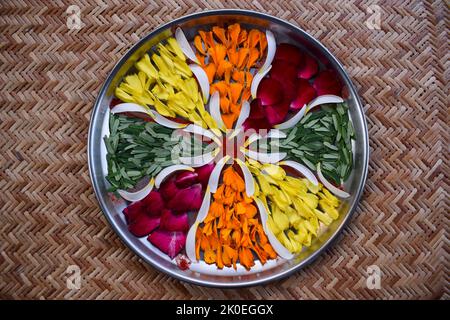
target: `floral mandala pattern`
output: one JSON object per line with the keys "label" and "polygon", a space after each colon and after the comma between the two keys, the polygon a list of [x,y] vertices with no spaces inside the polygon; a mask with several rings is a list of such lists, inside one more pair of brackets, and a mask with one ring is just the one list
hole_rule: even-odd
{"label": "floral mandala pattern", "polygon": [[226,267],[251,269],[255,264],[263,264],[272,259],[292,259],[313,241],[323,229],[339,216],[339,207],[343,199],[351,196],[343,190],[343,184],[351,173],[353,164],[352,143],[354,132],[342,94],[342,86],[332,72],[293,44],[278,44],[271,31],[245,30],[237,23],[224,28],[215,25],[210,31],[200,30],[190,43],[180,28],[175,30],[175,36],[160,43],[135,64],[135,73],[127,75],[116,89],[110,112],[109,134],[105,138],[110,189],[129,203],[123,212],[129,230],[135,237],[146,237],[150,243],[184,268],[194,263],[215,264],[219,270]]}

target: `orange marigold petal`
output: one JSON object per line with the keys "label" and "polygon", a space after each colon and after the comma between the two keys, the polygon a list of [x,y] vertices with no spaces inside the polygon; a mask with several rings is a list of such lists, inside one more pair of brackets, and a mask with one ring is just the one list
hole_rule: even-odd
{"label": "orange marigold petal", "polygon": [[258,49],[253,47],[251,47],[249,52],[249,56],[246,67],[249,69],[253,67],[258,59],[259,59],[259,54],[260,54]]}
{"label": "orange marigold petal", "polygon": [[201,37],[198,35],[194,37],[194,45],[197,50],[201,55],[205,55],[206,53],[205,49],[204,44],[202,41]]}
{"label": "orange marigold petal", "polygon": [[209,83],[212,83],[214,79],[216,71],[216,67],[213,63],[209,63],[204,67],[204,71],[205,71],[208,77]]}
{"label": "orange marigold petal", "polygon": [[240,48],[238,52],[238,58],[237,67],[241,69],[242,68],[243,68],[247,60],[249,52],[249,49],[247,48]]}
{"label": "orange marigold petal", "polygon": [[233,24],[228,26],[228,31],[229,39],[232,44],[237,45],[238,43],[239,37],[241,30],[240,25],[237,23]]}
{"label": "orange marigold petal", "polygon": [[213,30],[212,28],[213,33],[220,41],[223,45],[227,46],[228,42],[225,32],[225,29],[217,26],[213,26]]}
{"label": "orange marigold petal", "polygon": [[241,95],[243,88],[243,84],[242,84],[238,82],[235,82],[230,84],[231,102],[235,104],[237,103]]}

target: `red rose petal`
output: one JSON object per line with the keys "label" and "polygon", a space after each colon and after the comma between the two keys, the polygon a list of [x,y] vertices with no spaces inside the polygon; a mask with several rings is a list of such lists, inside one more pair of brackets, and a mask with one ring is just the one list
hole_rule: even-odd
{"label": "red rose petal", "polygon": [[171,177],[171,178],[165,180],[161,185],[159,189],[159,191],[165,201],[169,201],[171,199],[176,195],[179,190],[175,183],[175,177]]}
{"label": "red rose petal", "polygon": [[301,65],[303,61],[303,55],[299,48],[293,45],[285,43],[283,43],[279,45],[278,44],[275,55],[274,60],[282,60],[292,64],[297,67]]}
{"label": "red rose petal", "polygon": [[264,108],[262,107],[260,99],[255,98],[250,104],[250,113],[248,118],[255,119],[260,119],[265,117]]}
{"label": "red rose petal", "polygon": [[284,97],[283,92],[283,88],[279,82],[271,78],[263,78],[260,83],[257,90],[257,98],[259,98],[261,102],[261,105],[265,106],[270,105],[276,104],[282,101]]}
{"label": "red rose petal", "polygon": [[173,258],[185,247],[186,241],[186,234],[183,232],[170,232],[162,230],[157,230],[150,234],[150,236],[146,239],[151,243],[171,258]]}
{"label": "red rose petal", "polygon": [[306,79],[310,79],[312,77],[317,73],[318,69],[318,65],[315,59],[309,56],[310,55],[305,55],[304,60],[304,64],[298,70],[298,75],[297,73],[298,78]]}
{"label": "red rose petal", "polygon": [[180,231],[187,232],[189,229],[188,214],[186,213],[175,215],[171,210],[165,209],[162,214],[159,229],[169,231]]}
{"label": "red rose petal", "polygon": [[146,212],[150,215],[161,215],[164,205],[163,199],[161,195],[158,191],[152,190],[142,201],[146,209]]}
{"label": "red rose petal", "polygon": [[298,79],[294,80],[296,81],[285,81],[281,83],[284,91],[284,96],[286,101],[292,101],[297,95]]}
{"label": "red rose petal", "polygon": [[160,225],[160,217],[151,217],[145,214],[143,214],[136,217],[138,218],[128,225],[128,228],[131,233],[137,237],[142,237],[148,235]]}
{"label": "red rose petal", "polygon": [[199,209],[201,205],[202,201],[202,188],[201,184],[195,184],[190,187],[183,189],[179,190],[175,196],[168,202],[167,207],[172,210],[177,212],[181,212],[194,211]]}
{"label": "red rose petal", "polygon": [[197,173],[198,177],[198,182],[200,182],[202,186],[203,190],[204,188],[205,190],[208,183],[210,175],[215,166],[213,162],[209,163],[209,164],[196,168],[195,171]]}
{"label": "red rose petal", "polygon": [[290,107],[293,110],[299,110],[306,104],[313,100],[316,96],[316,92],[314,88],[310,84],[307,80],[303,79],[298,79],[297,95],[296,95],[295,99],[291,102]]}
{"label": "red rose petal", "polygon": [[266,129],[270,129],[273,127],[272,126],[268,121],[266,118],[256,119],[247,118],[243,125],[244,129],[244,130],[253,129],[257,130]]}
{"label": "red rose petal", "polygon": [[318,96],[328,94],[336,95],[340,96],[342,88],[342,86],[336,74],[331,70],[325,70],[320,72],[314,80],[313,84]]}
{"label": "red rose petal", "polygon": [[283,122],[288,112],[289,108],[289,101],[284,101],[282,102],[274,105],[266,106],[265,108],[266,116],[268,121],[272,126],[279,123]]}
{"label": "red rose petal", "polygon": [[123,211],[127,224],[133,223],[140,215],[144,215],[145,214],[145,210],[142,201],[138,201],[133,203],[126,207]]}
{"label": "red rose petal", "polygon": [[272,67],[269,72],[270,79],[271,78],[272,78],[276,80],[281,84],[283,84],[283,82],[288,81],[292,82],[296,80],[297,78],[297,67],[293,64],[287,61],[281,60],[277,60],[272,63]]}
{"label": "red rose petal", "polygon": [[176,175],[175,181],[175,185],[179,188],[185,188],[191,186],[197,182],[198,182],[198,174],[195,172],[187,171],[183,171]]}

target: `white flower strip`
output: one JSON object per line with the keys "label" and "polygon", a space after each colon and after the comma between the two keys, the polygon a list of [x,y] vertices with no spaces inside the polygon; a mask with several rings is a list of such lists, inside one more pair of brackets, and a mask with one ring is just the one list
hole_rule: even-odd
{"label": "white flower strip", "polygon": [[287,248],[282,245],[282,244],[276,237],[267,225],[268,215],[267,209],[266,208],[264,204],[260,199],[256,198],[254,198],[260,213],[261,221],[264,231],[266,234],[270,243],[277,254],[281,257],[288,260],[292,259],[294,256]]}
{"label": "white flower strip", "polygon": [[343,103],[344,101],[341,97],[334,95],[323,95],[316,98],[308,104],[306,112],[307,112],[314,108],[315,107],[325,104],[332,104]]}
{"label": "white flower strip", "polygon": [[338,197],[342,198],[346,198],[350,197],[350,194],[336,187],[325,178],[321,172],[320,163],[318,163],[317,166],[317,172],[319,179],[324,186],[332,193]]}
{"label": "white flower strip", "polygon": [[214,119],[220,130],[225,131],[226,127],[224,123],[221,115],[220,106],[220,96],[218,91],[217,91],[212,94],[212,95],[210,99],[209,106],[210,113],[213,119]]}
{"label": "white flower strip", "polygon": [[175,37],[181,49],[187,58],[188,58],[199,65],[199,62],[185,35],[181,28],[178,27],[175,32]]}
{"label": "white flower strip", "polygon": [[303,117],[306,112],[307,108],[307,107],[305,104],[294,116],[285,122],[275,125],[273,126],[277,129],[288,129],[294,127]]}
{"label": "white flower strip", "polygon": [[206,73],[203,68],[198,65],[194,64],[190,64],[189,67],[193,73],[197,80],[200,86],[202,92],[204,103],[207,103],[209,96],[210,86],[208,77]]}
{"label": "white flower strip", "polygon": [[155,111],[137,104],[133,103],[122,103],[115,106],[111,109],[111,113],[115,114],[118,113],[124,113],[131,112],[143,113],[149,116],[157,123],[165,127],[176,129],[183,128],[187,126],[186,124],[179,123],[166,118]]}
{"label": "white flower strip", "polygon": [[267,54],[266,59],[263,65],[258,72],[259,73],[265,72],[268,67],[272,64],[276,51],[276,41],[274,35],[271,31],[267,30],[266,29],[267,49]]}
{"label": "white flower strip", "polygon": [[191,124],[184,128],[183,131],[191,133],[202,136],[208,138],[212,140],[219,146],[223,145],[222,144],[222,143],[218,137],[211,131],[203,128],[199,126],[194,124]]}
{"label": "white flower strip", "polygon": [[248,197],[252,197],[255,191],[255,187],[254,185],[255,183],[252,175],[250,171],[246,165],[243,161],[237,158],[235,160],[241,169],[243,173],[245,184],[245,191]]}
{"label": "white flower strip", "polygon": [[252,159],[263,163],[276,163],[280,161],[286,157],[288,155],[284,152],[278,153],[264,153],[260,152],[260,153],[250,150],[246,149],[243,147],[241,147],[240,150],[242,152],[247,156]]}
{"label": "white flower strip", "polygon": [[174,166],[167,167],[162,170],[161,171],[156,177],[155,180],[155,188],[159,188],[161,184],[168,176],[177,171],[189,171],[193,172],[195,170],[191,167],[186,165],[172,165]]}
{"label": "white flower strip", "polygon": [[210,188],[210,193],[215,193],[217,190],[221,173],[222,170],[226,163],[230,158],[231,157],[227,155],[217,162],[215,166],[210,175],[210,176],[208,184]]}
{"label": "white flower strip", "polygon": [[191,262],[197,262],[195,248],[196,234],[199,223],[199,222],[196,221],[190,228],[186,238],[186,244],[185,248],[187,257],[188,257]]}
{"label": "white flower strip", "polygon": [[251,95],[253,99],[255,99],[257,94],[257,90],[261,81],[267,74],[271,69],[273,67],[270,65],[266,70],[259,72],[258,72],[255,74],[251,84]]}
{"label": "white flower strip", "polygon": [[278,164],[282,166],[287,166],[294,169],[295,170],[300,173],[306,178],[313,184],[317,186],[318,185],[318,181],[313,172],[310,170],[305,166],[296,162],[288,160],[289,161],[283,161]]}
{"label": "white flower strip", "polygon": [[154,186],[154,179],[152,178],[148,184],[143,188],[138,191],[134,192],[128,192],[124,190],[117,190],[121,197],[128,201],[133,202],[139,201],[146,197],[152,190]]}

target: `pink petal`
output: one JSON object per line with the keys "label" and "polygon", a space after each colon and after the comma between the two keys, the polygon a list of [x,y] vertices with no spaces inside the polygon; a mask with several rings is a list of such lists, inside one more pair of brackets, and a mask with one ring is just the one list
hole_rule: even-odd
{"label": "pink petal", "polygon": [[150,215],[157,215],[157,216],[161,215],[162,211],[164,208],[164,203],[163,199],[161,195],[158,191],[152,190],[142,201],[146,209],[146,212]]}
{"label": "pink petal", "polygon": [[186,234],[183,232],[170,232],[161,230],[157,230],[150,234],[150,236],[146,239],[151,243],[171,258],[173,258],[185,247],[186,239]]}
{"label": "pink petal", "polygon": [[186,171],[182,171],[176,175],[175,182],[175,183],[178,188],[185,188],[190,186],[194,184],[198,181],[198,175],[196,172]]}
{"label": "pink petal", "polygon": [[297,66],[288,61],[282,60],[277,60],[272,63],[272,67],[270,70],[269,74],[270,78],[272,78],[276,80],[281,84],[283,84],[283,82],[288,81],[292,82],[296,80],[297,78]]}
{"label": "pink petal", "polygon": [[280,103],[268,106],[265,107],[266,116],[268,121],[272,126],[279,123],[283,122],[288,112],[289,108],[289,102],[287,101],[283,101]]}
{"label": "pink petal", "polygon": [[257,98],[256,97],[250,104],[250,113],[248,118],[255,119],[260,119],[265,117],[264,109],[261,104],[261,100]]}
{"label": "pink petal", "polygon": [[175,179],[176,178],[173,177],[169,178],[160,185],[159,192],[161,193],[162,197],[165,201],[169,201],[171,199],[176,195],[179,190],[175,183]]}
{"label": "pink petal", "polygon": [[189,229],[188,215],[187,213],[183,213],[178,215],[175,215],[171,210],[165,209],[162,214],[161,217],[161,221],[159,229],[169,231],[180,231],[187,232]]}
{"label": "pink petal", "polygon": [[198,182],[200,182],[202,186],[203,190],[204,188],[205,190],[208,183],[210,175],[215,166],[213,162],[210,163],[200,167],[196,168],[195,172],[197,173],[198,177]]}
{"label": "pink petal", "polygon": [[318,96],[328,94],[336,95],[340,96],[341,94],[342,86],[335,73],[331,70],[325,70],[320,72],[314,80],[313,85],[317,92]]}
{"label": "pink petal", "polygon": [[276,54],[275,55],[274,60],[282,60],[290,63],[297,67],[301,65],[303,61],[303,55],[299,48],[293,45],[285,43],[281,43],[283,44],[278,45],[276,50]]}
{"label": "pink petal", "polygon": [[316,96],[316,92],[314,88],[310,84],[307,80],[303,79],[298,79],[297,95],[290,105],[290,108],[294,110],[299,110],[306,104],[313,100]]}
{"label": "pink petal", "polygon": [[136,217],[138,218],[128,225],[128,228],[131,233],[137,237],[142,237],[148,235],[160,225],[160,217],[151,217],[145,214],[137,216],[139,217]]}
{"label": "pink petal", "polygon": [[298,75],[297,73],[298,78],[306,79],[310,79],[312,77],[317,73],[318,69],[318,65],[315,59],[309,56],[310,55],[305,55],[304,60],[305,58],[303,66],[298,69]]}
{"label": "pink petal", "polygon": [[260,83],[257,90],[257,99],[258,97],[261,101],[262,106],[271,105],[281,102],[284,98],[283,89],[279,82],[271,78],[263,78]]}
{"label": "pink petal", "polygon": [[140,215],[146,215],[142,200],[137,202],[133,203],[126,207],[123,211],[127,224],[133,223]]}
{"label": "pink petal", "polygon": [[202,188],[201,184],[195,184],[190,187],[183,189],[179,190],[175,196],[168,202],[167,207],[172,210],[178,212],[185,212],[198,210],[200,208],[202,201]]}

